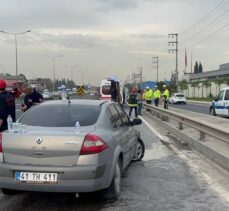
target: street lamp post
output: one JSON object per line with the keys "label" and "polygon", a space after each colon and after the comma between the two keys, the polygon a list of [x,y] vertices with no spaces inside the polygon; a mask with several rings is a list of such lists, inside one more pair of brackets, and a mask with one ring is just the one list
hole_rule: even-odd
{"label": "street lamp post", "polygon": [[[78,67],[78,65],[71,66],[67,65],[66,66],[66,67],[70,68],[71,74],[71,79],[74,83],[73,74],[74,68]],[[73,88],[73,83],[72,86],[71,88]]]}
{"label": "street lamp post", "polygon": [[63,55],[54,56],[44,55],[47,57],[52,59],[53,63],[53,90],[55,93],[55,79],[56,81],[55,76],[55,59],[62,57]]}
{"label": "street lamp post", "polygon": [[9,35],[13,35],[15,38],[15,49],[16,63],[16,83],[18,87],[18,65],[17,50],[17,35],[25,34],[26,33],[31,32],[31,30],[28,30],[23,32],[17,33],[12,33],[4,31],[0,31],[2,33],[8,34]]}
{"label": "street lamp post", "polygon": [[82,85],[84,85],[84,72],[82,71],[77,70],[78,73],[79,71],[82,75]]}

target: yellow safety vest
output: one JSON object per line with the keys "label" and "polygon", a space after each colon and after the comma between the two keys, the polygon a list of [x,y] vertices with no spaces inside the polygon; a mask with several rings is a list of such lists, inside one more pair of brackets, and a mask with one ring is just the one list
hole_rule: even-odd
{"label": "yellow safety vest", "polygon": [[155,90],[154,93],[154,98],[160,98],[160,91],[159,90]]}
{"label": "yellow safety vest", "polygon": [[150,88],[147,92],[146,90],[145,96],[145,100],[152,100],[153,96],[153,92]]}
{"label": "yellow safety vest", "polygon": [[165,90],[164,91],[163,96],[165,96],[166,100],[169,98],[169,90],[167,89]]}

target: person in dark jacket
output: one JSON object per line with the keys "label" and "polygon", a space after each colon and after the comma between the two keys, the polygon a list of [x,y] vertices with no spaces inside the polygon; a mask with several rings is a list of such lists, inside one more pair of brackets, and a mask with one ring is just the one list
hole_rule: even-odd
{"label": "person in dark jacket", "polygon": [[6,83],[5,81],[0,79],[0,132],[4,131],[8,129],[7,123],[7,119],[8,115],[10,115],[14,123],[16,120],[15,101],[15,99],[14,95],[10,92],[8,92],[4,89],[6,89]]}
{"label": "person in dark jacket", "polygon": [[43,96],[31,87],[30,85],[26,84],[23,87],[23,92],[26,94],[24,100],[24,104],[21,105],[21,110],[24,111],[28,110],[30,108],[35,104],[38,103],[42,103],[43,101]]}
{"label": "person in dark jacket", "polygon": [[129,96],[128,101],[128,105],[130,109],[129,112],[129,117],[131,117],[132,110],[134,109],[135,111],[135,116],[137,119],[137,108],[138,104],[136,90],[135,88],[132,88],[131,93]]}

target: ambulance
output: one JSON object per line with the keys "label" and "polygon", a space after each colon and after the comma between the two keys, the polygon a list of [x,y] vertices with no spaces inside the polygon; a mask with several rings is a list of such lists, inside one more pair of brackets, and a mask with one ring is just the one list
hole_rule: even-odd
{"label": "ambulance", "polygon": [[105,79],[101,81],[100,90],[100,100],[109,100],[110,102],[111,98],[111,81],[115,82],[116,84],[118,95],[120,96],[120,103],[123,103],[123,85],[122,81],[117,79],[112,78],[108,78],[106,79]]}

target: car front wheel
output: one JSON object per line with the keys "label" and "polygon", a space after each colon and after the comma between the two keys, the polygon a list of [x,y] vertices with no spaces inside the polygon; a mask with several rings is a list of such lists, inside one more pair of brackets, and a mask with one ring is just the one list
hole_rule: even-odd
{"label": "car front wheel", "polygon": [[144,156],[145,150],[145,146],[143,141],[139,138],[138,138],[137,142],[136,151],[134,156],[132,160],[132,161],[136,162],[137,161],[141,161]]}

